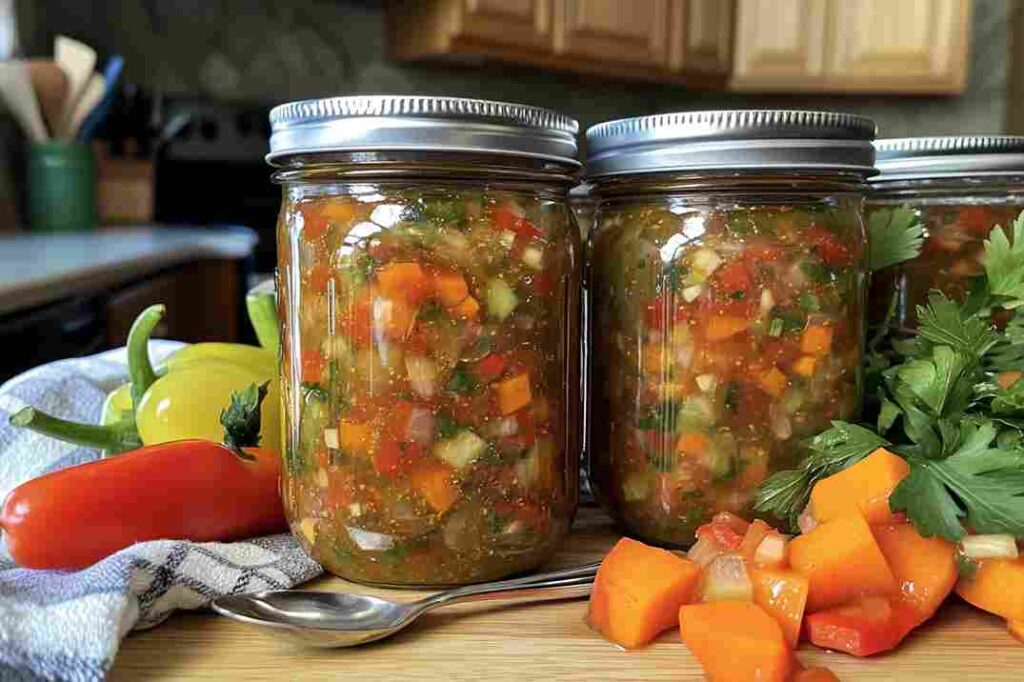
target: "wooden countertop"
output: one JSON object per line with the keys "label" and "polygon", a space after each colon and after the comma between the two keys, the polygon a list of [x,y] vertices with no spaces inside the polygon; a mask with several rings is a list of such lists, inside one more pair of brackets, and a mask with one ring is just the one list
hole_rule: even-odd
{"label": "wooden countertop", "polygon": [[117,285],[177,264],[204,259],[245,259],[252,253],[257,241],[256,233],[246,228],[206,228],[138,226],[101,229],[93,232],[44,234],[30,233],[0,236],[0,315]]}
{"label": "wooden countertop", "polygon": [[[585,600],[502,607],[494,602],[443,609],[426,615],[409,629],[386,641],[352,649],[325,650],[301,649],[252,627],[207,613],[178,614],[156,629],[131,635],[124,641],[110,679],[211,680],[457,680],[475,678],[490,680],[701,680],[700,666],[678,640],[678,631],[668,632],[648,649],[626,653],[600,638],[584,625]],[[974,680],[1020,680],[1024,666],[1024,647],[1009,636],[1001,621],[951,599],[938,616],[917,631],[895,653],[864,661],[802,645],[798,655],[804,665],[827,665],[843,680],[924,680],[931,682]],[[596,509],[583,509],[565,548],[550,566],[559,567],[596,561],[618,536],[608,520]],[[397,599],[415,599],[417,592],[374,590],[325,577],[309,584],[309,589],[348,590],[386,594]]]}

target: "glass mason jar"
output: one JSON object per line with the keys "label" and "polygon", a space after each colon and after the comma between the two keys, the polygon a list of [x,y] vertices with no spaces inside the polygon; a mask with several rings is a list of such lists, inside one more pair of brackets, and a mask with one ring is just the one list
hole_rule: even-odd
{"label": "glass mason jar", "polygon": [[282,105],[272,112],[271,161],[284,194],[279,226],[279,296],[283,326],[282,386],[285,430],[284,505],[293,531],[307,551],[328,570],[351,580],[394,586],[451,585],[490,580],[533,569],[549,557],[569,527],[576,508],[580,443],[579,350],[580,237],[566,195],[578,176],[574,120],[537,108],[475,100],[384,96],[339,98]]}
{"label": "glass mason jar", "polygon": [[588,130],[588,173],[600,198],[587,285],[591,296],[592,342],[590,477],[599,499],[626,532],[657,544],[690,545],[696,528],[718,511],[750,514],[756,487],[772,472],[798,464],[802,440],[827,428],[830,420],[854,418],[860,406],[867,240],[862,215],[867,176],[872,172],[871,121],[843,114],[754,111],[672,114],[605,123]]}
{"label": "glass mason jar", "polygon": [[972,278],[983,273],[984,241],[995,226],[1003,226],[1011,238],[1010,225],[1024,207],[1024,137],[1000,136],[882,139],[876,142],[878,175],[871,180],[872,190],[868,205],[870,219],[888,221],[894,209],[905,208],[912,210],[924,225],[925,239],[921,254],[915,259],[877,272],[872,277],[869,302],[871,323],[884,322],[890,306],[895,301],[890,324],[907,334],[916,326],[916,306],[926,304],[930,290],[936,289],[961,302],[967,295]]}

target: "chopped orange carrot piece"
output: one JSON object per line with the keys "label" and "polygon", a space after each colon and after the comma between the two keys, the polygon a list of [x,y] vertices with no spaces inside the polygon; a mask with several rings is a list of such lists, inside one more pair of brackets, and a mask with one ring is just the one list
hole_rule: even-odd
{"label": "chopped orange carrot piece", "polygon": [[776,398],[781,397],[785,391],[787,383],[787,379],[784,373],[774,366],[772,368],[760,374],[758,378],[758,383],[761,389],[770,395]]}
{"label": "chopped orange carrot piece", "polygon": [[462,319],[471,320],[478,319],[481,307],[477,299],[471,296],[467,296],[461,303],[449,309],[452,314]]}
{"label": "chopped orange carrot piece", "polygon": [[468,286],[464,277],[455,271],[441,270],[433,274],[433,290],[439,302],[448,309],[458,306],[469,296]]}
{"label": "chopped orange carrot piece", "polygon": [[780,624],[789,646],[795,648],[799,638],[809,587],[809,583],[806,577],[793,571],[775,569],[755,568],[750,571],[754,592],[754,602],[760,606]]}
{"label": "chopped orange carrot piece", "polygon": [[433,459],[422,459],[410,473],[411,484],[434,510],[438,514],[442,514],[450,508],[458,498],[459,491],[453,480],[453,468],[447,464]]}
{"label": "chopped orange carrot piece", "polygon": [[373,433],[370,424],[342,419],[339,426],[339,439],[338,446],[344,452],[357,455],[368,455],[371,449]]}
{"label": "chopped orange carrot piece", "polygon": [[710,444],[710,440],[708,436],[702,432],[686,431],[681,434],[678,439],[676,445],[676,449],[679,453],[692,456],[698,456],[704,453]]}
{"label": "chopped orange carrot piece", "polygon": [[816,357],[812,355],[803,355],[794,362],[792,366],[793,372],[804,377],[811,377],[814,373],[817,361]]}
{"label": "chopped orange carrot piece", "polygon": [[361,205],[355,199],[333,198],[324,204],[321,210],[321,215],[328,220],[340,222],[351,220],[357,216]]}
{"label": "chopped orange carrot piece", "polygon": [[908,522],[871,528],[872,532],[900,587],[902,599],[914,607],[919,616],[919,624],[932,616],[953,589],[957,581],[956,548],[954,544],[940,537],[924,538]]}
{"label": "chopped orange carrot piece", "polygon": [[846,603],[861,595],[891,595],[898,591],[896,580],[867,523],[859,512],[820,524],[814,530],[794,538],[789,545],[789,557],[792,568],[809,579],[808,610],[815,611]]}
{"label": "chopped orange carrot piece", "polygon": [[662,632],[676,626],[680,606],[692,600],[700,577],[700,570],[697,565],[673,553],[623,537],[605,557],[597,574],[591,594],[587,619],[589,624],[609,640],[627,648],[635,648],[647,644]]}
{"label": "chopped orange carrot piece", "polygon": [[801,341],[801,351],[806,354],[815,355],[826,355],[831,349],[834,332],[834,328],[828,325],[816,324],[811,324],[804,331]]}
{"label": "chopped orange carrot piece", "polygon": [[431,283],[427,275],[419,264],[415,262],[392,262],[384,265],[378,270],[377,275],[380,290],[389,298],[395,300],[402,300],[412,304],[418,303],[431,291]]}
{"label": "chopped orange carrot piece", "polygon": [[493,385],[496,392],[499,409],[503,415],[511,414],[529,405],[532,399],[530,380],[528,373],[521,373]]}
{"label": "chopped orange carrot piece", "polygon": [[978,608],[998,615],[1010,620],[1024,620],[1024,557],[1015,559],[983,559],[978,562],[979,566],[973,577],[960,579],[955,591],[965,600]]}
{"label": "chopped orange carrot piece", "polygon": [[753,603],[738,601],[717,601],[683,606],[679,611],[680,632],[683,641],[703,667],[706,678],[712,682],[744,682],[749,681],[782,682],[790,678],[794,658],[779,624],[759,606]]}
{"label": "chopped orange carrot piece", "polygon": [[714,316],[709,319],[704,327],[705,337],[710,341],[722,340],[731,337],[748,329],[751,323],[747,320],[743,318],[728,316]]}
{"label": "chopped orange carrot piece", "polygon": [[854,513],[860,512],[870,524],[886,524],[894,520],[889,507],[889,498],[893,490],[909,472],[909,466],[904,459],[882,448],[878,448],[870,455],[852,466],[816,483],[812,490],[811,497],[813,516],[819,522],[824,522]]}

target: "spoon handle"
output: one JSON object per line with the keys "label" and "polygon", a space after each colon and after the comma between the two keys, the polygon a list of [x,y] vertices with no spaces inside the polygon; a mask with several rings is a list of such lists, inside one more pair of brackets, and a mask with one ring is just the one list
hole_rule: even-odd
{"label": "spoon handle", "polygon": [[456,588],[435,594],[421,600],[416,604],[423,611],[445,605],[467,602],[489,600],[540,600],[577,598],[589,595],[595,577],[600,564],[595,563],[579,567],[517,578]]}

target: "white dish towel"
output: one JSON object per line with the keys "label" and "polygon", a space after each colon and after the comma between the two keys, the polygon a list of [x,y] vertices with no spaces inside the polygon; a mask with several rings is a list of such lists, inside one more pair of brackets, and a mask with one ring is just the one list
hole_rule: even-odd
{"label": "white dish towel", "polygon": [[[170,540],[139,543],[79,572],[42,571],[16,568],[5,551],[0,549],[0,680],[101,680],[110,668],[122,638],[131,630],[153,627],[168,617],[176,609],[201,609],[218,595],[288,588],[317,576],[322,569],[302,552],[290,535],[282,534],[233,543],[194,543]],[[44,473],[97,458],[98,453],[9,426],[9,416],[28,404],[67,419],[97,423],[105,395],[127,379],[124,349],[89,357],[62,361],[36,368],[0,386],[0,501],[17,485]],[[149,354],[156,363],[182,344],[166,341],[152,341]]]}

